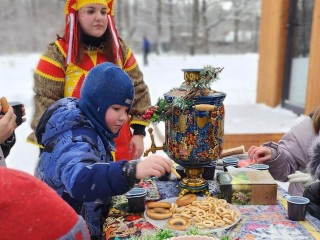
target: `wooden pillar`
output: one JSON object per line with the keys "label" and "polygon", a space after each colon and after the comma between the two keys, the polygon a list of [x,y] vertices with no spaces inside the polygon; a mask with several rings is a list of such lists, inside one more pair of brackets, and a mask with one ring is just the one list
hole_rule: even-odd
{"label": "wooden pillar", "polygon": [[277,106],[281,100],[283,81],[284,77],[285,63],[286,37],[287,34],[286,27],[288,19],[290,0],[278,0],[274,1],[268,0],[262,0],[261,5],[260,33],[259,40],[259,56],[258,73],[257,96],[256,103],[264,103],[273,107]]}
{"label": "wooden pillar", "polygon": [[308,76],[307,89],[305,109],[305,114],[309,114],[312,111],[318,106],[320,105],[320,30],[319,32],[320,26],[320,0],[314,0],[314,9],[313,14],[312,27],[310,47],[309,61]]}

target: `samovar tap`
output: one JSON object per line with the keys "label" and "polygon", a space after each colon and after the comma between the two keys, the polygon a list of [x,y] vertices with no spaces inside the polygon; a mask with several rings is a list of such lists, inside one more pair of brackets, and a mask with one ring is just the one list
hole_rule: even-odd
{"label": "samovar tap", "polygon": [[150,135],[151,141],[151,147],[149,148],[145,151],[143,156],[146,157],[150,152],[155,153],[156,153],[157,150],[164,150],[164,147],[163,146],[159,147],[156,146],[153,133],[153,129],[152,128],[148,128],[148,131]]}

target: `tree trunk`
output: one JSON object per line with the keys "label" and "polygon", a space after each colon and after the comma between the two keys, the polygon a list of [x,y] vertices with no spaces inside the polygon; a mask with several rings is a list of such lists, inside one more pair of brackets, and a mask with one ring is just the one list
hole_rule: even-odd
{"label": "tree trunk", "polygon": [[203,34],[203,40],[204,50],[207,55],[210,51],[209,46],[209,40],[208,42],[209,36],[209,29],[207,27],[208,23],[207,12],[207,2],[208,1],[204,0],[202,2],[202,13],[201,13],[203,24],[204,33]]}
{"label": "tree trunk", "polygon": [[156,10],[157,16],[157,36],[156,45],[156,49],[155,49],[157,54],[160,54],[161,50],[161,48],[160,43],[161,45],[162,31],[161,21],[162,13],[162,5],[161,0],[157,0],[157,12]]}
{"label": "tree trunk", "polygon": [[192,56],[195,55],[195,51],[197,43],[197,34],[199,19],[199,0],[194,0],[193,2],[192,25],[192,41],[190,49],[190,53]]}
{"label": "tree trunk", "polygon": [[[133,8],[132,6],[133,10],[133,14],[130,14],[130,19],[129,21],[133,22],[131,23],[136,23],[138,19],[138,4],[136,0],[133,0]],[[131,41],[132,40],[137,28],[137,25],[135,24],[130,24],[130,28],[128,32],[128,37]]]}
{"label": "tree trunk", "polygon": [[239,18],[237,16],[238,12],[236,10],[235,14],[234,25],[234,42],[236,49],[238,49],[239,37]]}
{"label": "tree trunk", "polygon": [[173,6],[172,0],[169,0],[169,12],[168,10],[169,18],[169,35],[170,35],[169,37],[170,41],[169,46],[171,52],[174,47],[175,43],[174,31],[173,14],[173,10],[174,4]]}
{"label": "tree trunk", "polygon": [[125,26],[125,30],[124,30],[127,41],[131,42],[131,38],[132,36],[128,34],[131,28],[131,23],[130,8],[129,3],[128,1],[124,1],[124,14]]}
{"label": "tree trunk", "polygon": [[118,33],[121,36],[123,36],[124,32],[123,34],[123,29],[122,25],[124,21],[122,14],[122,5],[123,1],[117,1],[115,2],[116,6],[115,7],[117,11],[114,12],[116,12],[115,15],[115,20],[116,18],[115,22]]}

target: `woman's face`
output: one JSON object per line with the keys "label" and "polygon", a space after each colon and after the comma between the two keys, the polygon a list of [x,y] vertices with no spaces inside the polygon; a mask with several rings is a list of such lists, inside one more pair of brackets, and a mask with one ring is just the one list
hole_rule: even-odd
{"label": "woman's face", "polygon": [[121,105],[113,104],[115,105],[111,105],[107,110],[105,114],[105,119],[106,125],[111,132],[115,134],[120,130],[123,125],[128,119],[128,107],[126,107]]}
{"label": "woman's face", "polygon": [[105,5],[99,4],[90,4],[85,6],[78,10],[78,17],[80,25],[83,31],[88,35],[95,37],[100,37],[104,34],[106,30],[108,25],[107,12],[107,8]]}

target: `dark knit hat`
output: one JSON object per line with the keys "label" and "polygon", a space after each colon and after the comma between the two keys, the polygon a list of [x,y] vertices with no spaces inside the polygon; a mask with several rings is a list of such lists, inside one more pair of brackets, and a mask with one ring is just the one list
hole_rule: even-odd
{"label": "dark knit hat", "polygon": [[134,87],[131,79],[123,70],[113,63],[106,62],[97,65],[90,70],[82,85],[79,103],[79,107],[83,113],[87,116],[94,125],[97,131],[104,134],[103,130],[108,132],[112,138],[119,134],[112,134],[110,130],[107,127],[105,121],[105,113],[110,106],[116,104],[128,107],[130,111],[134,100]]}
{"label": "dark knit hat", "polygon": [[0,227],[0,236],[1,240],[10,239],[39,240],[68,239],[90,239],[88,228],[83,218],[76,213],[56,192],[43,182],[28,174],[17,170],[9,169],[4,167],[0,167]]}

